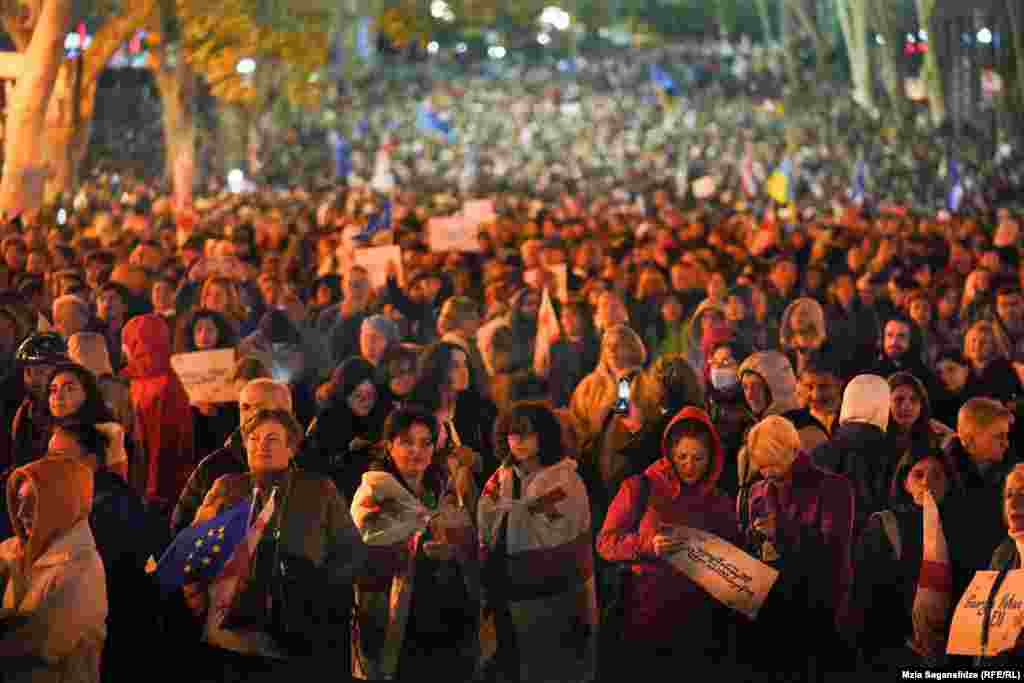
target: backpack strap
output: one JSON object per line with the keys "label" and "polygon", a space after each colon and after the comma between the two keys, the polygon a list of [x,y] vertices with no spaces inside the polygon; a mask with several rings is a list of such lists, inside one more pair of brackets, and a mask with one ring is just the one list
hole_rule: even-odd
{"label": "backpack strap", "polygon": [[888,509],[871,514],[871,516],[878,518],[885,534],[892,548],[896,560],[900,560],[902,556],[902,541],[897,519],[893,511]]}

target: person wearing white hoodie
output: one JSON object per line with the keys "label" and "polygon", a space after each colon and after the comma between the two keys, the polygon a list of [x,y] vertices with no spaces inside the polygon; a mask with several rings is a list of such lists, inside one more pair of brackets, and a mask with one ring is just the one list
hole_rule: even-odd
{"label": "person wearing white hoodie", "polygon": [[885,379],[876,375],[858,375],[845,388],[838,424],[830,439],[813,450],[810,456],[816,465],[837,474],[845,475],[853,485],[856,497],[854,531],[854,538],[858,538],[871,514],[889,508],[890,485],[898,464],[899,454],[887,448],[886,435],[890,412],[890,387]]}

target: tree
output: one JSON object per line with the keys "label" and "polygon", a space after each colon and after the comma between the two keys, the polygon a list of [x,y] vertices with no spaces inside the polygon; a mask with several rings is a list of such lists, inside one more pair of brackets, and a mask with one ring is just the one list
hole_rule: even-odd
{"label": "tree", "polygon": [[853,91],[853,99],[867,111],[875,111],[874,82],[871,66],[871,53],[869,45],[868,24],[868,0],[836,0],[836,7],[850,62]]}
{"label": "tree", "polygon": [[[114,54],[146,21],[155,8],[155,0],[124,0],[120,13],[109,16],[95,33],[89,46],[75,59],[63,59],[63,46],[71,11],[63,17],[58,36],[54,34],[50,48],[56,50],[57,68],[46,107],[45,126],[42,132],[49,153],[45,156],[47,167],[45,196],[49,199],[69,193],[76,184],[79,167],[85,155],[91,131],[96,89],[101,74]],[[4,26],[19,52],[26,53],[37,29],[52,30],[40,24],[30,29],[11,15],[4,17]],[[113,9],[104,2],[96,2],[89,8],[98,15]]]}
{"label": "tree", "polygon": [[11,5],[4,8],[3,23],[25,57],[25,68],[17,82],[9,102],[4,144],[4,166],[0,189],[0,214],[7,219],[39,208],[42,202],[41,187],[47,174],[45,161],[54,150],[45,143],[46,117],[63,55],[63,44],[71,12],[71,0],[43,0],[39,2]]}

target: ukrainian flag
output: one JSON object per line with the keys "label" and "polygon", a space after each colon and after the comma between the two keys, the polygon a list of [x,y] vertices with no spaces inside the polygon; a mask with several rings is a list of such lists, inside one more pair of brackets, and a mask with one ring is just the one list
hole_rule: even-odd
{"label": "ukrainian flag", "polygon": [[782,205],[789,204],[792,200],[792,161],[786,158],[776,169],[767,180],[766,187],[768,195],[778,203]]}

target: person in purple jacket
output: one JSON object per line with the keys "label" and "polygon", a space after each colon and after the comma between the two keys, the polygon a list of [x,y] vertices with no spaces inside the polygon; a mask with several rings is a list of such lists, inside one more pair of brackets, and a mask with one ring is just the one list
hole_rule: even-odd
{"label": "person in purple jacket", "polygon": [[[769,416],[753,427],[747,435],[747,447],[752,463],[764,478],[753,485],[747,504],[737,511],[747,550],[781,572],[757,618],[741,637],[740,651],[751,668],[767,676],[769,680],[804,681],[818,680],[823,671],[850,671],[854,664],[840,636],[852,581],[851,552],[855,504],[852,485],[846,478],[816,467],[802,449],[799,434],[791,422],[780,416]],[[792,647],[793,625],[812,639],[805,647]]]}

